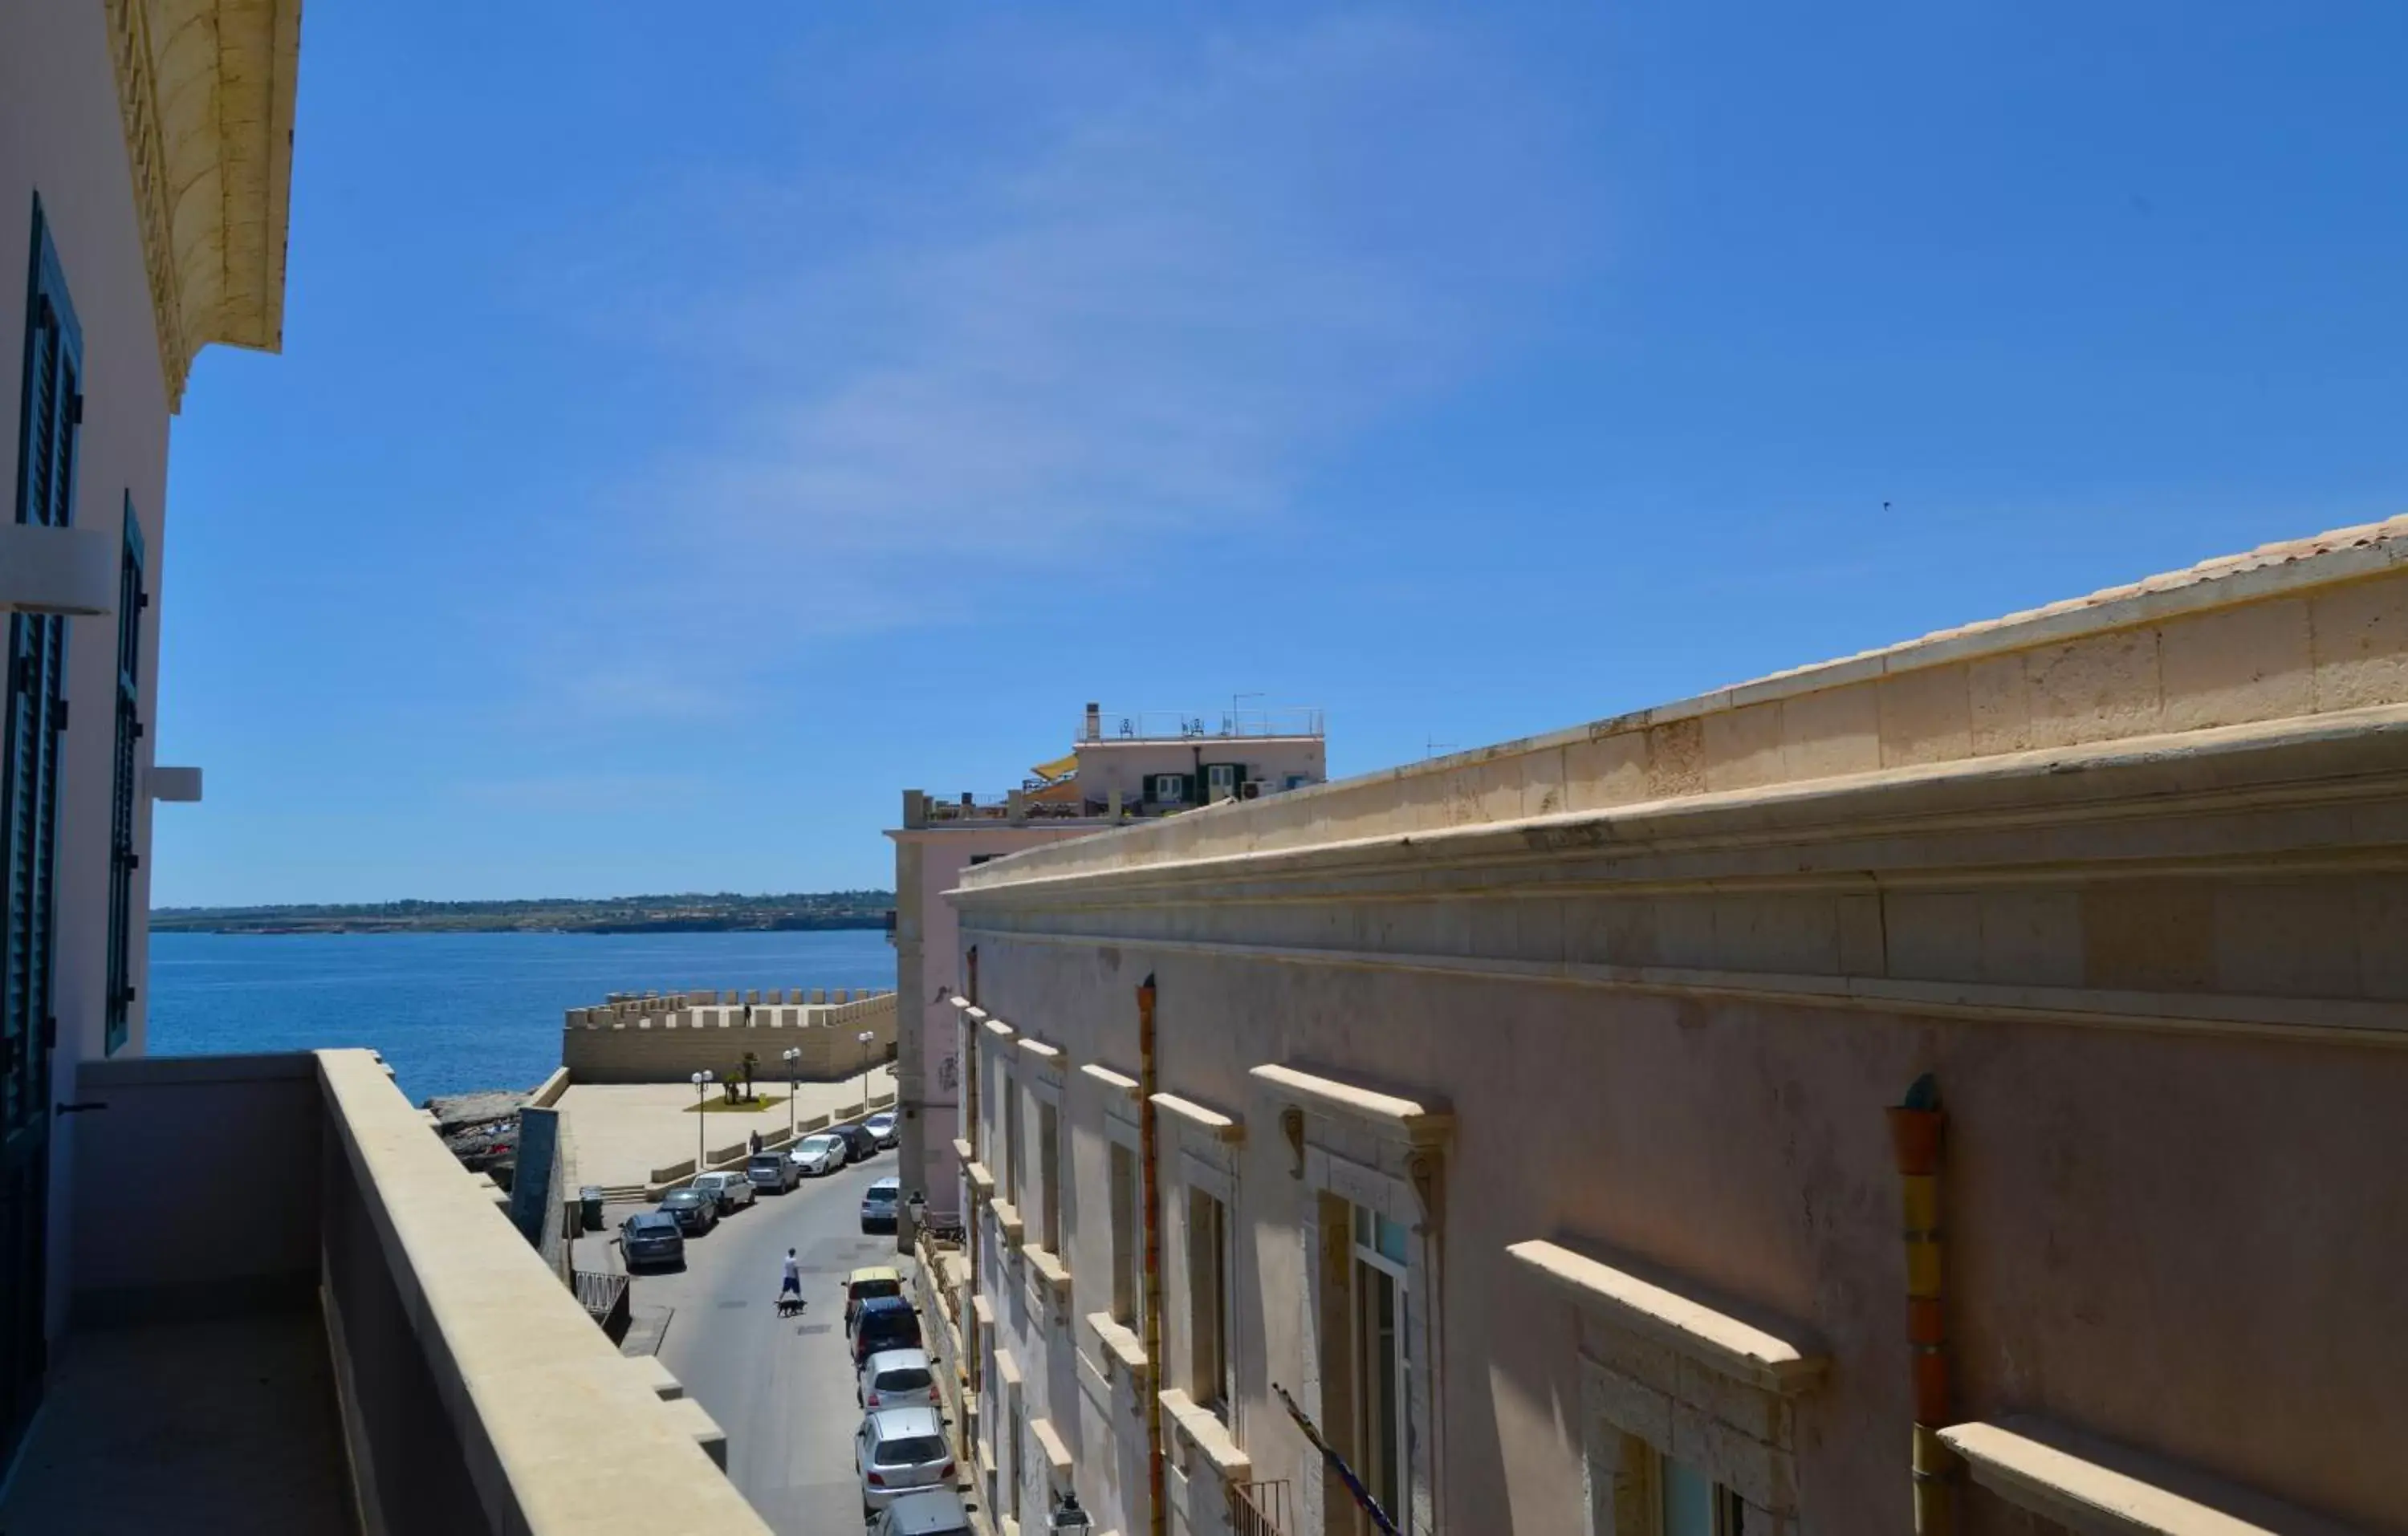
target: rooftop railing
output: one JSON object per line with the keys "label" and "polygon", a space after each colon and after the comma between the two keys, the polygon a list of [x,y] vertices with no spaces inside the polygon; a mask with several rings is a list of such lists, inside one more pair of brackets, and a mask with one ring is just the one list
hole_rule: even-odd
{"label": "rooftop railing", "polygon": [[1198,713],[1148,711],[1125,711],[1092,709],[1082,719],[1077,739],[1082,743],[1094,742],[1270,738],[1320,738],[1325,735],[1324,711],[1320,707],[1289,706],[1270,708],[1240,708]]}

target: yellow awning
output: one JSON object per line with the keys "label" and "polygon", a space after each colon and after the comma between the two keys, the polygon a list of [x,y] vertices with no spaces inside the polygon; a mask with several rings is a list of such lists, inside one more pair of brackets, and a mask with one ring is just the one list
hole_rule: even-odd
{"label": "yellow awning", "polygon": [[1049,781],[1058,780],[1074,772],[1078,765],[1077,755],[1072,754],[1048,763],[1038,765],[1030,771],[1037,777]]}

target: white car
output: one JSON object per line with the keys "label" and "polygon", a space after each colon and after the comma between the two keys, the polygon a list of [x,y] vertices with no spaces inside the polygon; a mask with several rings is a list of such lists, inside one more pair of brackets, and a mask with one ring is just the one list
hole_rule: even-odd
{"label": "white car", "polygon": [[866,1514],[873,1516],[903,1493],[921,1488],[950,1486],[956,1467],[945,1439],[942,1420],[935,1410],[924,1407],[875,1411],[866,1416],[855,1437],[856,1464]]}
{"label": "white car", "polygon": [[711,1171],[699,1174],[692,1180],[691,1188],[711,1192],[717,1199],[723,1214],[731,1213],[738,1207],[752,1205],[756,1191],[745,1173],[731,1171]]}
{"label": "white car", "polygon": [[856,1402],[870,1412],[907,1407],[938,1407],[936,1382],[926,1352],[914,1348],[882,1351],[870,1356],[858,1374]]}
{"label": "white car", "polygon": [[843,1166],[846,1160],[845,1143],[841,1138],[823,1133],[809,1136],[796,1145],[789,1155],[789,1159],[807,1174],[826,1174]]}

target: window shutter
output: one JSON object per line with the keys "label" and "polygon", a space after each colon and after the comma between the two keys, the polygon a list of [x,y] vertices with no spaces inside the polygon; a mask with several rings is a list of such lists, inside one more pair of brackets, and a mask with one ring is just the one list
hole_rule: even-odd
{"label": "window shutter", "polygon": [[[48,1125],[50,1078],[46,1024],[51,1015],[58,745],[66,639],[65,619],[57,615],[16,614],[8,617],[8,691],[0,763],[0,1030],[7,1070],[0,1075],[0,1135]],[[60,528],[72,524],[81,395],[81,337],[38,201],[35,208],[15,520]]]}

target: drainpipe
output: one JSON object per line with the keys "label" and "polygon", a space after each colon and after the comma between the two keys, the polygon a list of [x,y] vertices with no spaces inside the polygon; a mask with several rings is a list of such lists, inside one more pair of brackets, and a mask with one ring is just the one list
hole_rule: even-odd
{"label": "drainpipe", "polygon": [[[968,1117],[967,1123],[974,1153],[982,1153],[979,1058],[981,1030],[977,1021],[957,1011],[957,1029],[962,1032],[956,1048],[962,1062]],[[981,1256],[983,1244],[981,1220],[966,1167],[958,1176],[963,1206],[963,1230],[970,1269],[970,1295],[974,1301],[983,1293]],[[975,1308],[969,1308],[962,1320],[970,1359],[959,1364],[965,1375],[968,1365],[983,1361],[983,1344]],[[978,1006],[978,950],[973,944],[966,955],[967,995],[973,1009]],[[969,1467],[970,1428],[966,1422],[961,1430],[963,1464]],[[985,1381],[982,1370],[975,1378],[983,1391]],[[982,1403],[982,1414],[993,1412],[993,1406]]]}
{"label": "drainpipe", "polygon": [[1139,1105],[1144,1232],[1143,1252],[1144,1346],[1152,1378],[1143,1398],[1148,1439],[1149,1529],[1153,1536],[1164,1536],[1167,1519],[1164,1442],[1159,1386],[1162,1376],[1162,1300],[1159,1197],[1157,1176],[1158,1126],[1154,1096],[1157,1090],[1155,1039],[1155,982],[1151,972],[1137,990],[1140,1033],[1140,1085]]}
{"label": "drainpipe", "polygon": [[1939,1180],[1945,1122],[1934,1077],[1927,1073],[1913,1084],[1902,1104],[1886,1111],[1901,1191],[1914,1419],[1912,1433],[1912,1472],[1914,1529],[1918,1536],[1953,1536],[1956,1456],[1938,1436],[1951,1417],[1943,1308],[1944,1292]]}

